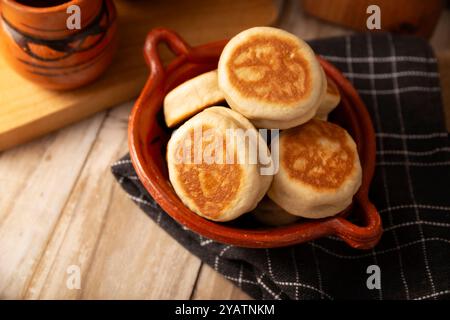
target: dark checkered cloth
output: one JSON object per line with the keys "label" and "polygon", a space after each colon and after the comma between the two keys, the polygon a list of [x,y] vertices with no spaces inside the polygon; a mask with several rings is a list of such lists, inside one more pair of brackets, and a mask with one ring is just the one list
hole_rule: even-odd
{"label": "dark checkered cloth", "polygon": [[[251,296],[259,299],[450,299],[450,144],[444,121],[438,70],[436,60],[430,47],[425,41],[413,37],[393,36],[388,34],[362,35],[314,41],[310,43],[315,50],[339,69],[351,80],[369,109],[375,127],[377,140],[377,165],[370,196],[381,214],[385,231],[380,242],[373,250],[363,251],[353,249],[334,236],[291,247],[276,249],[246,249],[218,243],[200,236],[182,227],[162,211],[141,185],[127,155],[113,166],[112,171],[130,197],[156,222],[182,245]],[[379,265],[381,272],[381,289],[368,289],[366,282],[369,275],[366,268],[371,265]]]}

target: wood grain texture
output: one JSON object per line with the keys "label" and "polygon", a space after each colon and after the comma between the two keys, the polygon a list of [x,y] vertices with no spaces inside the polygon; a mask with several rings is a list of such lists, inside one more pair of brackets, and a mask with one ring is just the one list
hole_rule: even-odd
{"label": "wood grain texture", "polygon": [[[59,92],[43,89],[21,78],[7,64],[0,56],[0,95],[1,99],[0,118],[0,151],[19,144],[84,118],[89,115],[129,100],[138,95],[149,73],[142,57],[143,42],[147,33],[151,28],[163,25],[178,31],[189,43],[194,45],[218,39],[229,37],[237,32],[252,26],[270,24],[276,19],[276,10],[272,0],[251,0],[247,1],[231,0],[221,0],[217,1],[199,0],[178,1],[116,0],[119,24],[119,49],[112,65],[96,82],[83,88],[67,92]],[[169,56],[167,51],[163,51],[163,57],[167,60]]]}
{"label": "wood grain texture", "polygon": [[223,276],[207,265],[203,264],[201,268],[198,280],[194,291],[192,297],[194,299],[202,300],[203,299],[226,300],[241,300],[252,299],[238,287],[228,280]]}
{"label": "wood grain texture", "polygon": [[0,176],[2,180],[0,184],[0,298],[21,297],[33,272],[42,256],[45,248],[52,235],[61,213],[78,177],[78,173],[84,165],[92,145],[95,140],[104,116],[100,115],[43,139],[0,155]]}
{"label": "wood grain texture", "polygon": [[[178,245],[154,223],[136,206],[132,204],[110,173],[110,169],[113,159],[117,159],[127,151],[127,118],[131,108],[131,103],[113,110],[106,116],[87,160],[53,231],[40,261],[24,294],[25,298],[51,299],[56,297],[64,299],[126,299],[175,298],[184,299],[189,298],[200,266],[200,261]],[[70,289],[66,286],[67,270],[70,265],[78,266],[81,271],[81,290]],[[167,267],[159,268],[160,264]]]}
{"label": "wood grain texture", "polygon": [[[127,151],[126,138],[127,117],[131,107],[130,103],[117,107],[108,112],[104,111],[77,124],[0,154],[0,298],[55,299],[67,298],[74,299],[161,299],[165,298],[224,299],[245,299],[249,298],[236,286],[188,252],[144,214],[126,195],[112,177],[109,166]],[[280,22],[280,26],[307,39],[345,34],[352,32],[303,15],[297,0],[287,1]],[[450,114],[449,95],[450,58],[446,50],[450,49],[448,30],[450,15],[445,11],[430,42],[438,51],[447,114]],[[81,267],[81,290],[69,290],[66,285],[67,277],[67,267],[73,264]],[[0,110],[8,105],[0,94]],[[104,94],[117,94],[112,90],[105,90]],[[91,95],[93,106],[98,97]],[[24,95],[21,99],[27,101],[28,97]]]}

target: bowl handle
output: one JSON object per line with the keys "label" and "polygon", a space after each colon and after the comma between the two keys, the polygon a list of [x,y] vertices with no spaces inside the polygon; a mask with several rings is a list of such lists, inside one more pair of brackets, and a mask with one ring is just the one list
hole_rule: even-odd
{"label": "bowl handle", "polygon": [[344,218],[340,217],[332,220],[333,222],[333,226],[336,235],[352,247],[360,249],[369,249],[374,247],[380,239],[383,231],[380,216],[375,206],[365,196],[359,193],[356,196],[354,203],[354,211],[360,210],[365,212],[364,218],[365,216],[364,226],[360,226],[356,225]]}
{"label": "bowl handle", "polygon": [[189,45],[175,32],[171,30],[164,28],[155,28],[150,31],[147,35],[146,40],[144,46],[144,56],[147,64],[150,68],[150,75],[149,80],[152,81],[163,76],[165,72],[158,50],[158,45],[161,43],[165,43],[168,47],[176,56],[183,55],[187,55],[191,49]]}

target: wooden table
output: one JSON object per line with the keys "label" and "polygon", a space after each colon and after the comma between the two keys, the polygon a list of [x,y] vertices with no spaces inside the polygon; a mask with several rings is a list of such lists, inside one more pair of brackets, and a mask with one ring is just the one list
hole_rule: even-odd
{"label": "wooden table", "polygon": [[[55,299],[245,299],[249,297],[182,247],[147,217],[126,195],[115,181],[110,171],[110,165],[127,151],[127,119],[132,106],[130,102],[95,116],[42,138],[0,154],[0,298]],[[287,1],[278,24],[282,27],[306,38],[343,34],[349,31],[322,23],[312,18],[304,17],[298,6],[298,1]],[[439,50],[450,49],[448,34],[450,17],[447,11],[442,18],[432,42]],[[67,285],[73,266],[80,267],[81,287],[77,289]]]}

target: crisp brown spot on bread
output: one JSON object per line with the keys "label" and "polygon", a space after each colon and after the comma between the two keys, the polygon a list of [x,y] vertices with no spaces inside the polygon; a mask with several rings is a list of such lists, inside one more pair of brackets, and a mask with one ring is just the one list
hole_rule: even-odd
{"label": "crisp brown spot on bread", "polygon": [[280,142],[281,160],[282,166],[286,169],[289,176],[293,179],[314,187],[316,189],[335,189],[341,186],[346,179],[354,170],[355,152],[349,144],[347,134],[345,130],[334,124],[316,119],[312,120],[301,126],[288,130],[284,132]]}
{"label": "crisp brown spot on bread", "polygon": [[311,92],[312,88],[309,64],[302,55],[297,42],[290,39],[267,35],[258,35],[249,38],[237,47],[232,54],[227,66],[231,84],[244,96],[250,97],[269,102],[291,104],[308,97]]}
{"label": "crisp brown spot on bread", "polygon": [[[215,152],[212,144],[217,143],[214,141],[222,141],[223,151],[222,163],[205,163],[205,160],[198,164],[194,164],[194,151],[192,147],[191,151],[191,163],[183,163],[175,165],[179,175],[179,180],[184,191],[195,204],[199,210],[203,215],[214,219],[220,216],[223,212],[235,199],[240,187],[243,174],[240,164],[226,164],[225,139],[223,136],[214,136],[219,133],[209,126],[202,126],[202,132],[209,130],[213,135],[200,135],[194,138],[194,129],[185,137],[198,146],[202,144],[202,150],[209,150],[211,156],[215,156]],[[181,153],[182,148],[178,150]]]}

